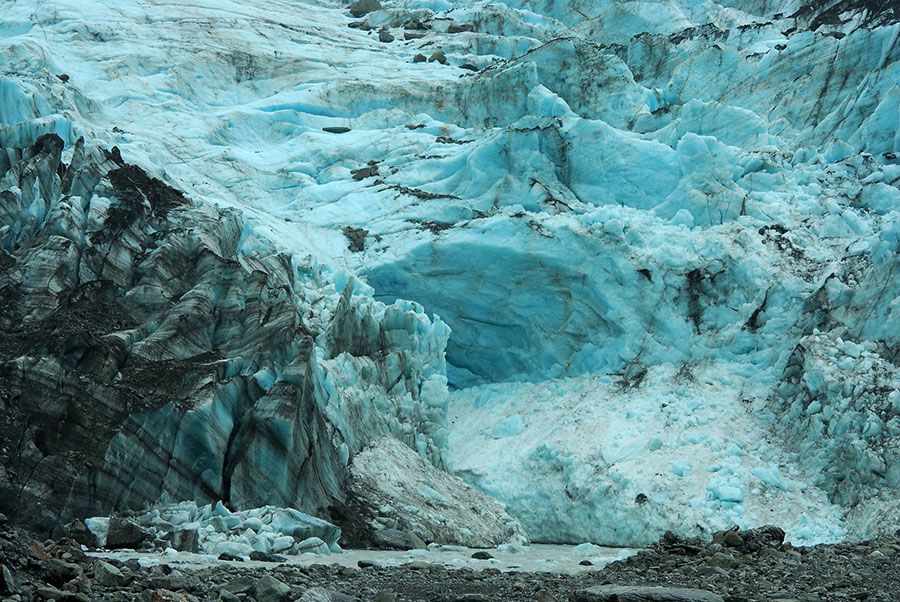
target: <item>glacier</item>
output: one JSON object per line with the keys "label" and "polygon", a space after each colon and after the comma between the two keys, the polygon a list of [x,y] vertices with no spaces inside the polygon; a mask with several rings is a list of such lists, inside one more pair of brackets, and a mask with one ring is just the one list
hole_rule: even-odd
{"label": "glacier", "polygon": [[[506,506],[475,539],[495,544],[521,527],[532,541],[642,546],[669,530],[692,536],[731,525],[782,524],[792,541],[806,543],[870,536],[900,527],[900,162],[900,23],[891,2],[529,0],[487,1],[396,0],[355,18],[341,1],[87,3],[16,0],[0,21],[5,68],[0,79],[0,284],[4,299],[0,364],[6,417],[2,511],[29,506],[34,524],[151,505],[164,495],[205,504],[222,499],[238,509],[280,504],[330,519],[344,514],[353,459],[376,454],[385,437],[401,442],[439,469],[448,469]],[[158,212],[149,196],[161,190],[173,204]],[[120,211],[138,193],[140,212]],[[99,394],[77,398],[86,382]]]}

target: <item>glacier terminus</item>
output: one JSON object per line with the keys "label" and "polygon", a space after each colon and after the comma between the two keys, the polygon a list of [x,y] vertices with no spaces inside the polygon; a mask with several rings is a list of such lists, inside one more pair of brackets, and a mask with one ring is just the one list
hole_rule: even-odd
{"label": "glacier terminus", "polygon": [[735,527],[764,539],[775,524],[790,545],[838,544],[891,536],[900,529],[900,15],[896,2],[877,0],[359,0],[165,0],[11,0],[0,11],[0,513],[30,532],[77,539],[88,548],[150,546],[230,558],[339,553],[342,548],[485,548],[504,555],[545,544],[638,548],[669,538],[707,538]]}

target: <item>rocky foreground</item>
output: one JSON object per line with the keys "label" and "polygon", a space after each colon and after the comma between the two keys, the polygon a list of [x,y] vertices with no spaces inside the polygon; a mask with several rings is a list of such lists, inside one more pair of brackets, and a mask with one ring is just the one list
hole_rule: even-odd
{"label": "rocky foreground", "polygon": [[[22,530],[5,526],[0,528],[3,601],[55,600],[59,602],[101,600],[192,601],[207,600],[271,602],[337,602],[357,600],[397,601],[404,600],[525,600],[734,602],[764,600],[798,601],[839,600],[895,601],[900,598],[900,533],[871,541],[799,548],[783,542],[784,533],[776,527],[716,533],[712,542],[668,535],[634,556],[595,571],[572,574],[503,572],[489,567],[482,570],[447,569],[419,559],[401,567],[383,567],[360,561],[358,569],[324,564],[300,567],[276,563],[266,566],[229,562],[200,568],[174,567],[164,564],[144,568],[135,558],[124,562],[111,558],[104,560],[86,554],[81,546],[68,539],[39,542]],[[489,552],[477,552],[478,557],[490,558]]]}

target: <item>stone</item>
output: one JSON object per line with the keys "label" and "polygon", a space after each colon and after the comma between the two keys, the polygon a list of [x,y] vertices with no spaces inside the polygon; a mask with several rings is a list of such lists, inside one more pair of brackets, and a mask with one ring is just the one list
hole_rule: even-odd
{"label": "stone", "polygon": [[241,602],[242,598],[241,598],[235,594],[223,589],[219,593],[218,599],[224,602]]}
{"label": "stone", "polygon": [[784,530],[776,526],[769,525],[765,525],[760,527],[745,531],[741,531],[740,534],[745,543],[746,547],[751,551],[755,551],[763,547],[777,548],[784,544],[785,536]]}
{"label": "stone", "polygon": [[56,586],[61,586],[67,582],[78,577],[82,572],[81,567],[77,564],[55,559],[48,559],[44,564],[44,575],[46,580]]}
{"label": "stone", "polygon": [[57,539],[64,537],[69,538],[82,545],[92,548],[99,547],[99,543],[95,534],[87,528],[83,521],[79,520],[75,520],[61,527],[57,536]]}
{"label": "stone", "polygon": [[394,529],[389,528],[377,530],[373,533],[372,542],[375,546],[380,548],[401,550],[420,549],[425,549],[425,544],[417,535]]}
{"label": "stone", "polygon": [[17,590],[17,587],[15,579],[9,567],[4,563],[0,563],[0,593],[7,594],[15,594]]}
{"label": "stone", "polygon": [[270,575],[266,575],[254,583],[253,594],[257,602],[284,602],[290,595],[292,590],[290,586]]}
{"label": "stone", "polygon": [[[353,544],[375,544],[375,538],[385,538],[381,525],[397,530],[386,532],[394,535],[393,547],[417,547],[419,542],[411,537],[415,536],[423,542],[458,545],[476,548],[491,548],[514,539],[526,541],[523,528],[500,504],[455,476],[437,469],[412,449],[395,439],[381,438],[371,442],[368,447],[354,457],[349,468],[350,478],[347,483],[347,490],[354,503],[353,511],[354,519],[371,528],[367,542],[364,532]],[[415,507],[417,512],[398,512],[392,509]],[[400,536],[396,531],[406,533],[406,539]],[[383,475],[393,475],[389,482]],[[352,535],[348,529],[344,535]]]}
{"label": "stone", "polygon": [[470,23],[462,24],[451,23],[448,28],[448,33],[452,34],[466,32],[470,32],[474,31],[474,25]]}
{"label": "stone", "polygon": [[349,242],[348,249],[354,252],[359,252],[364,251],[366,239],[369,233],[366,229],[347,226],[341,230]]}
{"label": "stone", "polygon": [[54,600],[57,602],[91,602],[91,598],[86,594],[79,592],[74,592],[62,590],[48,586],[37,587],[35,592],[38,598],[46,600]]}
{"label": "stone", "polygon": [[217,558],[222,561],[244,562],[244,559],[245,558],[224,552],[219,554]]}
{"label": "stone", "polygon": [[109,521],[109,525],[104,546],[108,549],[121,549],[123,548],[136,549],[150,538],[150,534],[133,521],[125,518],[117,517],[111,517]]}
{"label": "stone", "polygon": [[222,589],[234,594],[245,594],[250,592],[255,586],[256,580],[248,575],[240,575],[235,577],[225,584],[225,585]]}
{"label": "stone", "polygon": [[369,13],[382,9],[382,6],[379,0],[358,0],[350,5],[349,9],[352,16],[356,18],[362,17]]}
{"label": "stone", "polygon": [[194,596],[184,592],[176,592],[165,589],[156,589],[150,593],[150,602],[196,602],[199,600]]}
{"label": "stone", "polygon": [[40,544],[35,541],[28,546],[27,553],[33,557],[39,560],[45,561],[49,560],[49,556]]}
{"label": "stone", "polygon": [[739,560],[727,553],[723,552],[712,554],[706,561],[710,566],[726,569],[733,569],[738,567],[741,563]]}
{"label": "stone", "polygon": [[724,602],[722,596],[705,590],[689,588],[641,586],[601,585],[589,588],[576,593],[574,599],[578,602]]}
{"label": "stone", "polygon": [[288,560],[286,556],[274,553],[267,553],[258,551],[254,551],[250,553],[249,557],[251,561],[278,563],[282,563]]}
{"label": "stone", "polygon": [[433,52],[428,59],[428,62],[437,62],[446,65],[448,61],[444,52],[439,50]]}
{"label": "stone", "polygon": [[424,54],[418,53],[413,57],[413,63],[421,63],[426,62],[427,59]]}
{"label": "stone", "polygon": [[180,552],[199,553],[199,533],[197,529],[180,529],[173,531],[170,535],[169,539],[172,548]]}
{"label": "stone", "polygon": [[744,545],[744,540],[735,530],[730,530],[724,533],[723,540],[725,545],[731,547],[738,548]]}
{"label": "stone", "polygon": [[148,581],[151,588],[175,591],[179,590],[194,591],[200,586],[199,578],[192,575],[187,575],[178,571],[173,571],[171,574],[153,577]]}
{"label": "stone", "polygon": [[128,578],[116,567],[104,561],[98,561],[95,566],[95,581],[101,585],[108,587],[119,587],[123,586],[128,582]]}
{"label": "stone", "polygon": [[389,43],[394,41],[395,37],[386,29],[379,30],[379,41],[385,43]]}
{"label": "stone", "polygon": [[371,602],[399,602],[399,598],[396,593],[390,592],[380,592],[371,599]]}
{"label": "stone", "polygon": [[5,514],[1,513],[0,514],[0,526],[6,525],[8,522],[8,518]]}
{"label": "stone", "polygon": [[357,562],[357,566],[362,569],[375,567],[376,563],[372,561],[363,559]]}
{"label": "stone", "polygon": [[378,175],[378,169],[377,165],[370,165],[368,166],[352,170],[351,169],[351,174],[353,179],[359,181],[373,176]]}
{"label": "stone", "polygon": [[296,602],[356,602],[356,598],[341,593],[336,591],[321,587],[314,587],[307,590],[298,598]]}

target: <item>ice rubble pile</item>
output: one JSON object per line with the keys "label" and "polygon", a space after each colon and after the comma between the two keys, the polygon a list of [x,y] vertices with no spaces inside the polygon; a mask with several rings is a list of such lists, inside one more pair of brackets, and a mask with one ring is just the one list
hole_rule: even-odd
{"label": "ice rubble pile", "polygon": [[772,405],[778,408],[784,426],[796,443],[807,480],[822,488],[837,502],[852,509],[850,517],[859,532],[886,532],[895,525],[897,508],[896,491],[900,484],[900,369],[877,353],[876,345],[870,341],[859,343],[843,339],[835,332],[823,333],[817,330],[801,340],[789,361]]}
{"label": "ice rubble pile", "polygon": [[[183,502],[175,504],[161,505],[135,517],[134,522],[161,541],[170,539],[177,534],[182,539],[186,539],[183,533],[191,533],[193,552],[214,555],[226,554],[237,557],[249,557],[251,553],[294,555],[303,553],[324,554],[341,551],[338,542],[341,530],[330,523],[302,513],[294,509],[268,506],[233,512],[223,506],[221,502],[199,506],[194,502]],[[86,520],[85,525],[96,536],[98,547],[105,547],[110,518],[95,517]]]}
{"label": "ice rubble pile", "polygon": [[[153,259],[188,236],[161,228],[160,218],[99,248],[122,274],[107,298],[139,304],[135,322],[84,328],[126,339],[126,349],[179,348],[190,332],[215,334],[170,359],[197,358],[216,367],[212,396],[197,411],[159,405],[129,415],[125,434],[87,454],[87,464],[126,466],[150,457],[155,486],[135,497],[120,475],[98,482],[99,492],[130,491],[117,501],[154,499],[163,489],[206,502],[225,489],[242,504],[291,503],[311,512],[333,500],[346,466],[374,438],[391,434],[437,463],[443,454],[463,477],[504,502],[534,539],[625,543],[649,542],[667,529],[695,535],[700,528],[780,522],[793,540],[815,541],[896,528],[896,369],[900,346],[899,27],[892,3],[868,0],[756,2],[579,0],[574,2],[397,0],[356,18],[339,2],[233,2],[189,6],[61,2],[13,5],[0,39],[9,68],[0,83],[5,155],[17,165],[40,134],[55,132],[66,144],[66,164],[79,136],[122,154],[196,202],[187,219],[209,224],[229,214],[227,244],[191,243],[197,254],[175,252],[172,268]],[[41,183],[5,175],[9,254],[20,267],[27,247],[89,259],[94,238],[81,231],[65,246],[44,227],[43,208],[55,202],[57,162],[49,161]],[[60,458],[72,431],[41,426],[26,429],[24,465],[3,458],[14,474],[80,474]],[[53,261],[38,274],[15,267],[12,287],[26,287],[9,324],[50,316],[69,280],[53,280],[48,292],[33,283],[61,273]],[[87,344],[72,351],[28,352],[41,368],[18,371],[69,387]],[[60,178],[58,206],[74,206],[74,224],[123,192],[105,193],[101,167],[101,194],[73,193]],[[215,259],[196,302],[183,299],[197,275],[181,266]],[[170,462],[148,454],[146,441],[166,440],[181,437]],[[286,323],[307,325],[309,345],[278,338]],[[4,342],[3,362],[23,362],[25,348]],[[322,462],[284,464],[285,450],[302,460],[311,448]],[[210,305],[227,319],[200,327]],[[44,485],[25,489],[35,502],[52,495]],[[199,489],[185,484],[185,475],[203,475]],[[862,350],[852,362],[844,357],[847,343]],[[252,491],[276,492],[278,500],[260,499]],[[60,338],[53,322],[41,335]],[[153,306],[138,301],[158,289]]]}

